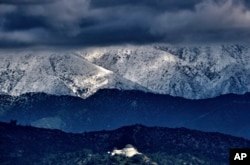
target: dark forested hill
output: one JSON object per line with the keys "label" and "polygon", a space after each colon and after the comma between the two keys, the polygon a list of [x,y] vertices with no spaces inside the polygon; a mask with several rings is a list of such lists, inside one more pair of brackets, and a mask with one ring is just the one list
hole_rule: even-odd
{"label": "dark forested hill", "polygon": [[141,164],[146,164],[140,156],[132,158],[128,158],[121,156],[112,156],[106,153],[115,147],[122,148],[127,144],[131,144],[137,148],[139,152],[143,153],[150,161],[159,164],[163,164],[167,163],[172,164],[184,163],[184,162],[196,164],[228,164],[229,148],[250,148],[250,141],[244,139],[218,133],[209,133],[183,128],[176,129],[160,127],[148,127],[141,125],[126,126],[115,130],[109,131],[86,132],[81,134],[66,133],[58,130],[36,128],[29,126],[19,126],[0,122],[0,160],[2,165],[25,164],[91,164],[95,163],[108,164],[112,163],[119,164],[126,162]]}
{"label": "dark forested hill", "polygon": [[0,121],[8,122],[12,119],[16,119],[21,125],[29,125],[48,128],[55,128],[70,132],[77,132],[92,131],[106,129],[106,130],[115,129],[125,125],[138,124],[142,124],[150,126],[179,127],[183,127],[205,131],[225,133],[250,139],[250,127],[249,123],[250,113],[250,94],[240,95],[226,95],[210,99],[198,100],[191,100],[164,95],[160,95],[135,91],[109,90],[101,90],[88,98],[84,99],[68,96],[56,96],[39,93],[34,93],[18,96],[20,97],[0,96]]}

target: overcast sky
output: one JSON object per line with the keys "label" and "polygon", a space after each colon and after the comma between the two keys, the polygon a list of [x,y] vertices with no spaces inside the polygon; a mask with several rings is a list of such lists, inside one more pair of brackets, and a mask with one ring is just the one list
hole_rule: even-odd
{"label": "overcast sky", "polygon": [[92,46],[122,44],[127,44],[172,43],[203,43],[226,42],[249,42],[250,38],[250,3],[245,0],[0,0],[0,47],[4,48],[8,48],[24,46],[57,46],[61,47],[66,46]]}

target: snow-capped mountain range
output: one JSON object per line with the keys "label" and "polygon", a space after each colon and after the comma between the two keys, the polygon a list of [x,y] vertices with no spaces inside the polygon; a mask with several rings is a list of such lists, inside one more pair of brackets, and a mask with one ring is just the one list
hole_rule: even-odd
{"label": "snow-capped mountain range", "polygon": [[115,88],[127,90],[137,90],[183,97],[193,99],[209,98],[224,94],[231,93],[243,94],[250,91],[250,47],[244,44],[240,45],[233,44],[227,45],[200,45],[176,46],[159,44],[157,45],[133,46],[129,45],[107,47],[89,48],[66,51],[42,51],[40,50],[0,51],[0,94],[18,95],[30,92],[44,92],[49,94],[62,95],[70,95],[85,98],[95,93],[98,89],[109,88]]}
{"label": "snow-capped mountain range", "polygon": [[35,92],[42,92],[57,95],[65,95],[78,96],[84,98],[89,96],[96,92],[98,89],[105,88],[132,89],[146,90],[146,89],[137,84],[126,79],[108,70],[98,66],[77,55],[73,52],[69,53],[60,53],[46,52],[22,52],[0,56],[0,92],[3,94],[15,95],[15,96],[26,93]]}

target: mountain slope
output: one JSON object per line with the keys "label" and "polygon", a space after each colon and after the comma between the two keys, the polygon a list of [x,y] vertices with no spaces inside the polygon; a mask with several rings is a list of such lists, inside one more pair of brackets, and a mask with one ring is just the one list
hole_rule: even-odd
{"label": "mountain slope", "polygon": [[87,50],[79,51],[80,54],[89,61],[105,68],[145,87],[156,93],[167,94],[174,96],[178,96],[193,99],[208,98],[229,93],[233,93],[242,94],[250,91],[250,50],[248,45],[235,45],[180,45],[179,46],[163,45],[135,46],[120,46],[104,48],[96,48]]}
{"label": "mountain slope", "polygon": [[233,44],[229,45],[186,45],[182,46],[160,45],[128,46],[121,46],[94,48],[86,48],[82,50],[56,51],[26,50],[18,51],[0,51],[0,93],[14,95],[18,95],[30,92],[43,92],[58,95],[70,95],[85,98],[93,94],[99,89],[109,88],[130,89],[154,92],[160,94],[165,94],[193,99],[209,98],[229,93],[242,94],[250,91],[250,50],[248,45],[242,45]]}
{"label": "mountain slope", "polygon": [[78,96],[84,98],[89,96],[96,92],[98,89],[107,88],[130,89],[138,88],[136,89],[146,90],[137,84],[118,76],[111,71],[109,71],[101,67],[97,66],[74,54],[70,53],[66,53],[56,54],[52,52],[41,52],[22,52],[9,54],[0,56],[0,93],[14,96],[31,92],[43,92],[56,95],[67,95]]}
{"label": "mountain slope", "polygon": [[18,120],[18,123],[25,125],[31,125],[40,127],[61,129],[68,132],[78,132],[99,130],[106,129],[114,129],[125,125],[138,124],[136,123],[153,126],[178,127],[184,127],[206,131],[220,132],[250,139],[250,127],[249,123],[250,113],[249,109],[250,105],[250,94],[240,95],[226,95],[210,99],[198,100],[191,100],[163,95],[149,93],[145,93],[140,91],[125,91],[113,89],[108,89],[104,90],[100,90],[91,96],[85,99],[69,96],[57,96],[40,93],[34,93],[22,95],[17,97],[5,96],[0,96],[0,121],[8,121],[12,119]]}
{"label": "mountain slope", "polygon": [[[130,161],[130,158],[114,157],[106,153],[116,147],[121,148],[128,144],[132,144],[141,152],[148,156],[148,158],[159,164],[213,164],[217,165],[228,164],[229,148],[245,148],[250,147],[250,141],[244,139],[217,133],[208,133],[182,128],[174,129],[159,127],[146,127],[142,125],[136,125],[124,127],[111,131],[86,132],[82,134],[75,134],[67,133],[57,130],[40,129],[31,127],[18,126],[0,122],[0,153],[1,151],[0,159],[2,164],[81,164],[85,165],[90,164],[111,164],[115,162],[117,164],[124,164],[128,162],[136,164],[144,164],[140,157],[136,157]],[[123,160],[123,163],[118,162]]]}

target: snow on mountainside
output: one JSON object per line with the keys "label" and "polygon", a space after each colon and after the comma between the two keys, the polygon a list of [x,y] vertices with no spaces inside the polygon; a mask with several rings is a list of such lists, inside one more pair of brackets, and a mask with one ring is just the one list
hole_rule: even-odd
{"label": "snow on mountainside", "polygon": [[101,48],[84,50],[79,52],[86,59],[91,62],[114,72],[123,77],[141,85],[156,93],[167,94],[174,96],[179,96],[193,99],[208,98],[220,95],[222,94],[233,93],[241,94],[250,91],[250,50],[248,46],[244,45],[230,45],[186,46],[156,45],[151,46],[130,46]]}
{"label": "snow on mountainside", "polygon": [[56,54],[49,52],[19,52],[7,54],[1,53],[0,58],[0,93],[14,95],[18,95],[30,92],[44,92],[49,94],[78,96],[84,98],[91,95],[101,88],[105,88],[132,89],[137,88],[144,91],[145,89],[136,84],[116,75],[112,72],[89,62],[73,53],[60,54]]}
{"label": "snow on mountainside", "polygon": [[234,93],[241,94],[250,91],[250,47],[243,45],[225,45],[189,46],[175,46],[159,44],[160,45],[130,46],[120,46],[93,48],[89,48],[65,52],[61,51],[15,51],[0,51],[0,94],[18,95],[29,92],[42,92],[59,95],[69,95],[78,96],[84,98],[90,96],[99,89],[108,88],[133,89],[184,97],[194,99],[207,98],[229,93]]}

